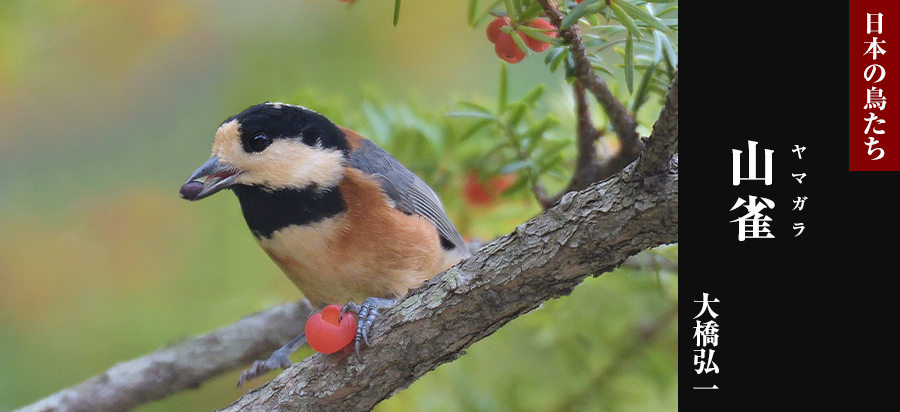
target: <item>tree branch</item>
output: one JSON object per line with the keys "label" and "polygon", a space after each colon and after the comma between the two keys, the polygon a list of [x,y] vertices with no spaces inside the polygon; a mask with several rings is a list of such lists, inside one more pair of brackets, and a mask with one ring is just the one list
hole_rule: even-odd
{"label": "tree branch", "polygon": [[[576,104],[577,128],[577,158],[574,172],[568,186],[555,200],[562,196],[565,192],[582,190],[597,180],[595,176],[597,172],[598,162],[595,143],[601,136],[591,120],[591,113],[584,87],[577,79],[573,85],[573,94]],[[556,201],[549,203],[552,205]]]}
{"label": "tree branch", "polygon": [[643,160],[637,170],[638,173],[652,173],[663,170],[667,167],[671,155],[678,152],[678,73],[677,66],[672,81],[667,92],[664,106],[651,132],[647,148],[642,154]]}
{"label": "tree branch", "polygon": [[[622,149],[632,156],[631,162],[639,155],[643,147],[636,130],[637,122],[627,111],[625,107],[618,101],[607,86],[605,81],[595,73],[589,60],[580,33],[580,28],[576,23],[564,30],[560,30],[560,35],[570,46],[570,52],[573,59],[576,78],[585,88],[593,94],[608,116],[615,132],[622,141]],[[564,17],[553,0],[538,0],[553,25],[558,28]]]}
{"label": "tree branch", "polygon": [[233,324],[212,332],[169,347],[163,348],[137,359],[117,364],[105,372],[71,388],[66,389],[18,410],[17,412],[57,412],[68,411],[115,412],[126,411],[138,405],[170,395],[189,388],[195,388],[205,381],[226,372],[246,365],[254,360],[267,357],[276,349],[303,331],[305,322],[314,309],[305,299],[298,302],[287,303],[244,318]]}
{"label": "tree branch", "polygon": [[[578,163],[569,184],[562,192],[542,203],[546,207],[558,201],[565,193],[583,189],[593,182],[605,179],[620,171],[638,157],[645,146],[636,131],[637,121],[615,97],[606,85],[605,81],[594,72],[586,51],[580,32],[580,28],[576,23],[560,32],[560,36],[568,43],[574,66],[576,80],[573,86],[576,102],[576,113],[578,117]],[[604,109],[621,143],[619,151],[611,157],[602,161],[596,159],[595,141],[600,137],[589,118],[590,114],[584,94],[585,89],[589,90]],[[538,0],[553,25],[558,29],[564,17],[553,0]]]}

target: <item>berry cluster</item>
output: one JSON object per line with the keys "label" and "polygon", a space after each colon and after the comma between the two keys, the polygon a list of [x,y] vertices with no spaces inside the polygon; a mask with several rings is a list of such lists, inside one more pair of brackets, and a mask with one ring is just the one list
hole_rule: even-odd
{"label": "berry cluster", "polygon": [[[547,49],[550,45],[549,43],[533,38],[512,27],[512,23],[508,17],[502,16],[496,18],[487,25],[486,34],[489,41],[495,45],[495,52],[498,57],[510,63],[517,63],[521,61],[525,58],[526,54],[516,43],[513,37],[513,32],[520,37],[528,48],[536,52],[541,52]],[[555,28],[546,20],[540,19],[535,19],[529,22],[519,23],[521,25],[541,30],[551,37],[557,37],[557,32],[552,30]],[[510,33],[503,32],[503,28],[507,26],[511,27]]]}

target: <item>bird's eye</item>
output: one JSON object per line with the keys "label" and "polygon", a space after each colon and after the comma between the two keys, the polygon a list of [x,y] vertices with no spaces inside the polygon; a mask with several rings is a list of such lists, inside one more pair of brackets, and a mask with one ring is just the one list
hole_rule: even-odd
{"label": "bird's eye", "polygon": [[259,134],[252,138],[249,143],[250,149],[254,152],[261,152],[269,146],[271,142],[267,135],[263,134]]}

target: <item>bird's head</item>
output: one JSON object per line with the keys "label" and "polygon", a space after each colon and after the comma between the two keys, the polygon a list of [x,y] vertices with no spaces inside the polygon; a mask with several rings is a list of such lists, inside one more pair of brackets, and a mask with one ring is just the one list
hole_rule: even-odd
{"label": "bird's head", "polygon": [[343,175],[343,167],[350,149],[345,135],[341,129],[322,115],[302,107],[279,103],[266,103],[253,106],[225,120],[215,134],[211,157],[190,176],[179,192],[186,200],[199,200],[234,185],[257,186],[269,191],[288,189],[302,189],[310,186],[329,187],[336,185]]}

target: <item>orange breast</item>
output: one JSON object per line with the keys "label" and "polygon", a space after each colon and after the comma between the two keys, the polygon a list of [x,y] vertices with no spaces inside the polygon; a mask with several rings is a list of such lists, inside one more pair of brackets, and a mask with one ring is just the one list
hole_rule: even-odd
{"label": "orange breast", "polygon": [[289,227],[275,232],[270,239],[263,238],[259,242],[262,247],[296,286],[316,305],[341,304],[351,301],[358,303],[370,296],[391,298],[404,296],[408,291],[452,265],[445,257],[434,225],[424,217],[406,214],[390,206],[378,183],[355,169],[348,169],[345,176],[338,186],[347,204],[347,211],[337,216],[309,225]]}

